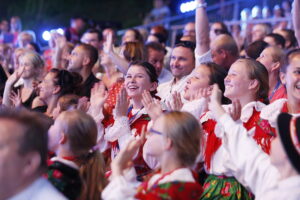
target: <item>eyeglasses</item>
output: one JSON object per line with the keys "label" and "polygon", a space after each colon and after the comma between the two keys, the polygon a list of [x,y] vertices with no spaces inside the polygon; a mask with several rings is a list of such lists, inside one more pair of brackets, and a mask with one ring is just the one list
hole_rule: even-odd
{"label": "eyeglasses", "polygon": [[151,133],[153,133],[159,135],[164,135],[162,133],[158,131],[151,128],[149,131]]}

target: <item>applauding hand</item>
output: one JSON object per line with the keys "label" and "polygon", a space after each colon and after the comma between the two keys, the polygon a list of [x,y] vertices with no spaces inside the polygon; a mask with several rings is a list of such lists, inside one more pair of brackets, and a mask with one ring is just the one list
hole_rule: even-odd
{"label": "applauding hand", "polygon": [[120,117],[128,115],[127,114],[128,109],[129,105],[129,102],[127,93],[125,88],[124,89],[123,87],[118,95],[116,104],[115,109],[115,116],[116,118]]}

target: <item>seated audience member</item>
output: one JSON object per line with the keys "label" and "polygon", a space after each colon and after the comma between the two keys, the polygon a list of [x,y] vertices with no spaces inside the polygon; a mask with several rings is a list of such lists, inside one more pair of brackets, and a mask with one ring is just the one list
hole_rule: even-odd
{"label": "seated audience member", "polygon": [[212,23],[212,24],[210,28],[209,36],[211,41],[215,40],[218,35],[224,34],[231,35],[228,30],[227,26],[222,22],[216,22]]}
{"label": "seated audience member", "polygon": [[284,64],[285,55],[282,49],[278,47],[274,46],[270,46],[263,50],[260,56],[257,60],[258,61],[264,65],[268,71],[269,77],[269,88],[270,86],[268,98],[270,102],[271,103],[277,99],[286,98],[286,90],[280,79],[280,72]]}
{"label": "seated audience member", "polygon": [[94,47],[98,50],[102,49],[102,34],[96,29],[89,29],[82,35],[81,40],[82,43],[88,44]]}
{"label": "seated audience member", "polygon": [[283,38],[284,36],[285,41],[285,45],[284,49],[289,50],[291,50],[297,47],[297,39],[296,39],[294,30],[288,29],[284,29],[282,30],[274,30],[274,33],[276,33],[282,36]]}
{"label": "seated audience member", "polygon": [[46,179],[42,178],[42,174],[47,170],[47,132],[49,127],[46,127],[42,118],[44,117],[39,114],[30,112],[26,110],[16,110],[0,108],[0,136],[1,156],[0,161],[1,165],[0,174],[0,199],[3,200],[7,199],[16,200],[26,199],[37,200],[43,199],[48,200],[65,200],[66,198],[55,189]]}
{"label": "seated audience member", "polygon": [[267,34],[264,38],[265,39],[263,40],[271,46],[276,46],[282,49],[286,48],[285,47],[285,41],[284,37],[278,34],[274,33],[269,33],[271,34]]}
{"label": "seated audience member", "polygon": [[136,29],[128,29],[125,33],[122,38],[122,44],[124,44],[126,42],[139,42],[144,43],[144,40],[142,34]]}
{"label": "seated audience member", "polygon": [[251,59],[256,59],[260,56],[262,52],[268,45],[269,44],[264,41],[260,40],[256,41],[252,43],[247,47],[246,48],[245,53],[246,51],[246,57],[253,58]]}
{"label": "seated audience member", "polygon": [[61,112],[77,109],[80,97],[74,94],[66,94],[62,96],[58,99],[57,105],[53,111],[52,113],[53,115],[53,119],[56,119]]}
{"label": "seated audience member", "polygon": [[[157,41],[163,45],[166,50],[166,54],[164,58],[164,66],[168,69],[169,69],[170,59],[171,54],[172,50],[172,48],[168,46],[167,45],[168,38],[169,34],[168,30],[165,27],[161,26],[153,26],[150,31],[150,35],[148,36],[147,42],[153,42]],[[148,40],[149,38],[151,39],[151,36],[153,40]]]}
{"label": "seated audience member", "polygon": [[201,129],[197,120],[190,114],[176,111],[163,114],[155,121],[153,126],[149,131],[148,138],[144,146],[144,154],[157,158],[161,164],[158,172],[153,174],[149,179],[139,184],[136,180],[136,176],[133,169],[128,169],[128,164],[133,158],[137,150],[143,143],[143,137],[138,139],[132,140],[127,145],[111,163],[112,171],[111,180],[109,184],[102,193],[103,200],[110,199],[160,199],[163,197],[167,199],[199,199],[202,192],[202,186],[197,182],[193,172],[190,167],[194,164],[200,148],[200,139]]}
{"label": "seated audience member", "polygon": [[[277,128],[277,136],[272,142],[270,156],[266,155],[255,143],[252,139],[249,138],[248,131],[243,127],[241,123],[235,121],[225,112],[220,103],[221,93],[216,86],[213,90],[211,98],[210,108],[217,120],[224,128],[224,133],[221,137],[227,141],[225,144],[229,158],[226,167],[236,178],[240,182],[248,187],[254,194],[256,199],[281,199],[298,200],[300,197],[300,193],[299,189],[300,185],[300,151],[299,147],[300,135],[300,120],[298,115],[283,113],[275,116],[275,125]],[[234,117],[239,111],[231,113],[231,116]]]}
{"label": "seated audience member", "polygon": [[[142,95],[144,91],[150,92],[154,98],[159,98],[156,96],[156,89],[158,84],[157,75],[154,67],[150,63],[144,62],[132,62],[125,77],[124,86],[119,93],[116,103],[114,112],[112,114],[108,113],[106,117],[102,122],[104,125],[105,130],[104,139],[111,144],[111,155],[112,159],[118,154],[120,150],[124,148],[129,140],[133,138],[140,137],[143,127],[148,125],[150,118],[142,103]],[[148,166],[143,157],[142,147],[135,157],[133,162],[139,178],[151,172],[151,168]]]}
{"label": "seated audience member", "polygon": [[17,46],[17,41],[19,33],[22,31],[22,24],[21,20],[19,16],[12,16],[10,20],[10,31],[13,35],[14,37],[13,41],[13,45],[14,47]]}
{"label": "seated audience member", "polygon": [[65,38],[66,36],[67,41],[72,42],[70,43],[76,44],[80,42],[80,37],[82,33],[83,32],[86,25],[85,19],[83,17],[79,16],[75,16],[70,19],[70,27],[65,30],[64,33]]}
{"label": "seated audience member", "polygon": [[159,43],[155,42],[150,42],[145,45],[147,52],[148,62],[152,64],[155,67],[158,78],[159,84],[170,81],[173,77],[170,71],[167,70],[164,65],[164,58],[166,53],[166,49]]}
{"label": "seated audience member", "polygon": [[25,48],[28,43],[32,42],[36,42],[36,37],[34,32],[29,30],[25,31],[22,31],[18,36],[18,47],[21,48]]}
{"label": "seated audience member", "polygon": [[179,93],[183,92],[186,81],[191,73],[195,67],[195,58],[194,54],[195,44],[191,42],[182,42],[177,44],[176,45],[172,51],[170,65],[170,69],[173,76],[173,79],[169,81],[159,85],[158,90],[158,95],[164,102],[168,102],[172,100],[172,95],[175,91]]}
{"label": "seated audience member", "polygon": [[183,36],[189,36],[193,38],[195,38],[196,33],[195,28],[195,23],[193,22],[187,22],[189,23],[185,24],[183,31]]}
{"label": "seated audience member", "polygon": [[266,35],[270,33],[271,33],[271,29],[269,25],[267,24],[260,23],[262,24],[257,24],[253,26],[251,34],[251,42],[254,42],[259,40],[263,40]]}
{"label": "seated audience member", "polygon": [[78,91],[78,95],[81,96],[85,96],[89,98],[90,96],[90,92],[93,86],[96,82],[99,82],[99,79],[96,78],[92,72],[92,69],[95,63],[97,62],[98,58],[98,50],[93,47],[93,46],[86,44],[80,44],[75,47],[72,51],[69,61],[67,69],[71,72],[76,72],[80,74],[82,78],[82,83],[81,87]]}
{"label": "seated audience member", "polygon": [[[34,100],[37,95],[37,90],[36,85],[41,79],[44,74],[44,62],[40,56],[36,52],[30,51],[25,51],[19,58],[19,66],[17,70],[10,76],[6,82],[3,98],[3,104],[7,106],[17,106],[22,105],[27,108],[31,109],[33,105]],[[15,86],[16,83],[20,83],[20,85]]]}
{"label": "seated audience member", "polygon": [[[53,185],[69,199],[101,199],[101,192],[105,186],[104,171],[104,162],[102,156],[98,150],[97,143],[97,126],[92,117],[80,111],[72,110],[74,111],[66,111],[61,113],[55,121],[54,125],[50,128],[48,133],[49,141],[48,146],[50,151],[56,152],[56,156],[51,159],[48,165],[47,178]],[[60,173],[60,177],[56,175]]]}
{"label": "seated audience member", "polygon": [[[268,72],[262,64],[252,59],[238,59],[231,67],[224,81],[225,87],[224,96],[230,99],[234,103],[232,104],[223,106],[226,111],[229,112],[235,108],[235,102],[239,100],[241,108],[241,114],[239,117],[244,127],[248,130],[252,130],[253,132],[251,136],[259,147],[265,152],[269,154],[271,141],[274,135],[274,131],[272,131],[271,127],[266,120],[260,120],[260,114],[265,106],[263,102],[267,102],[269,88],[268,83]],[[203,143],[203,154],[205,171],[209,174],[208,178],[205,181],[202,199],[220,199],[225,196],[234,199],[252,199],[252,196],[248,190],[234,178],[232,173],[228,172],[225,167],[228,158],[226,155],[226,148],[223,144],[227,142],[218,137],[222,135],[224,131],[217,120],[214,117],[210,111],[202,115],[200,121],[204,130],[205,140]],[[227,192],[222,193],[218,192],[223,190]]]}
{"label": "seated audience member", "polygon": [[[39,95],[35,100],[33,110],[38,111],[45,113],[48,117],[53,117],[53,112],[56,107],[57,107],[58,99],[62,96],[68,94],[75,94],[80,86],[82,79],[80,75],[76,73],[72,73],[66,70],[55,69],[51,69],[47,74],[43,80],[39,85]],[[42,102],[42,104],[38,104],[38,102]]]}
{"label": "seated audience member", "polygon": [[147,24],[155,22],[162,20],[167,17],[169,17],[171,13],[169,7],[167,6],[167,2],[169,1],[163,0],[153,0],[153,8],[147,16],[146,16],[144,20],[144,24]]}

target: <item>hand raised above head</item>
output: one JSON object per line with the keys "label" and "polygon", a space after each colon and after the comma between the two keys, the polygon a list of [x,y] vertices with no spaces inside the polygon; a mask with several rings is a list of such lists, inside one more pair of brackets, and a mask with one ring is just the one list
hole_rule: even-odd
{"label": "hand raised above head", "polygon": [[107,38],[103,45],[103,48],[104,52],[108,54],[113,51],[113,33],[111,32],[109,32],[107,36]]}

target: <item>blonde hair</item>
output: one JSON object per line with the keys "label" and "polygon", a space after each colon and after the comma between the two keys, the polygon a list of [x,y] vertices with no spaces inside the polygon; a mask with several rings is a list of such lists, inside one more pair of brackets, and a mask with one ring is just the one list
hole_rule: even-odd
{"label": "blonde hair", "polygon": [[20,58],[27,57],[30,61],[35,69],[39,69],[44,67],[44,62],[40,55],[37,53],[33,51],[29,50],[25,50],[23,54],[20,57]]}
{"label": "blonde hair", "polygon": [[186,112],[173,111],[168,113],[164,114],[163,118],[164,122],[164,132],[168,138],[170,138],[172,141],[179,160],[183,166],[192,166],[195,162],[196,158],[200,152],[200,137],[202,130],[198,121],[194,116]]}
{"label": "blonde hair", "polygon": [[80,168],[79,172],[83,183],[83,187],[81,193],[80,199],[100,199],[101,195],[101,191],[103,190],[105,185],[104,170],[104,160],[101,153],[95,148],[97,141],[97,126],[95,122],[92,117],[85,113],[78,110],[74,110],[70,111],[66,111],[61,113],[60,118],[64,121],[62,129],[67,136],[70,145],[70,149],[76,157]]}

